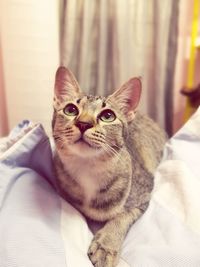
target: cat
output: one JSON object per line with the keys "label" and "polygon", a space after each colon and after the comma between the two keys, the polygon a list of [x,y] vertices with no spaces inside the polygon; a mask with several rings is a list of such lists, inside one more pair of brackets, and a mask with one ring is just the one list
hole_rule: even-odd
{"label": "cat", "polygon": [[62,66],[57,71],[55,81],[54,111],[52,123],[52,131],[56,149],[54,160],[56,172],[57,188],[60,195],[88,218],[95,221],[104,222],[104,226],[95,234],[88,251],[88,256],[95,267],[113,267],[117,265],[119,258],[121,245],[131,225],[144,213],[148,206],[153,185],[153,174],[161,158],[164,145],[166,141],[166,135],[152,119],[139,113],[137,109],[141,93],[141,80],[137,78],[132,78],[112,94],[107,97],[86,95],[82,92],[78,83],[70,70]]}

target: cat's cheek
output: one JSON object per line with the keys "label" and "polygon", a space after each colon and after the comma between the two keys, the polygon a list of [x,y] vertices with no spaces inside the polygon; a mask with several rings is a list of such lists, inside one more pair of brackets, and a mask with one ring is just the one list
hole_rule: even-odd
{"label": "cat's cheek", "polygon": [[129,112],[125,115],[127,120],[127,122],[131,122],[135,117],[136,112],[132,111]]}
{"label": "cat's cheek", "polygon": [[70,145],[76,144],[76,143],[79,139],[80,141],[81,135],[80,131],[76,128],[74,129],[73,130],[73,131],[70,137],[69,142]]}

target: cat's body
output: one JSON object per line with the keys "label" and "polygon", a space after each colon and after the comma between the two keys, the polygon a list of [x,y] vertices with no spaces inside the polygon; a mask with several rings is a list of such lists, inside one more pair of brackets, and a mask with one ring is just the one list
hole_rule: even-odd
{"label": "cat's body", "polygon": [[106,222],[104,227],[97,232],[91,245],[88,254],[95,267],[113,267],[117,263],[121,245],[130,226],[141,216],[148,206],[153,185],[153,173],[161,158],[163,146],[165,142],[165,133],[149,118],[135,112],[140,97],[141,83],[139,79],[132,79],[112,95],[107,98],[84,96],[72,74],[62,66],[57,72],[55,88],[56,97],[54,105],[53,134],[56,145],[55,165],[57,174],[57,184],[60,194],[87,217],[93,220]]}

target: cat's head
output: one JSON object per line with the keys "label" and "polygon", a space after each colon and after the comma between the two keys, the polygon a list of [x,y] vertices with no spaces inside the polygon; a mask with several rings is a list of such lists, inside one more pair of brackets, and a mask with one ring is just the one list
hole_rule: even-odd
{"label": "cat's head", "polygon": [[59,67],[56,74],[55,83],[54,112],[52,125],[53,129],[53,135],[57,149],[60,153],[79,156],[80,157],[93,157],[104,154],[113,155],[124,145],[124,133],[127,129],[128,123],[134,119],[136,107],[138,105],[141,93],[141,82],[139,78],[132,78],[111,95],[107,97],[91,96],[83,94],[78,83],[72,73],[66,67]]}

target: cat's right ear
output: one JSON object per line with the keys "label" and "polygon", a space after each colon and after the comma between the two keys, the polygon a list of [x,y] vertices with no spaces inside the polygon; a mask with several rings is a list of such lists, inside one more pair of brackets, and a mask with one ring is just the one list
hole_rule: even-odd
{"label": "cat's right ear", "polygon": [[138,106],[141,94],[142,87],[141,80],[140,78],[133,78],[129,80],[124,84],[117,90],[111,95],[108,98],[108,100],[113,101],[115,101],[114,102],[124,114],[127,119],[127,121],[129,121],[133,120],[135,116],[135,112],[137,107]]}
{"label": "cat's right ear", "polygon": [[64,101],[67,97],[72,98],[78,95],[81,91],[79,85],[71,71],[67,68],[63,66],[60,66],[57,71],[56,73],[54,90],[56,98],[62,101],[63,99]]}

